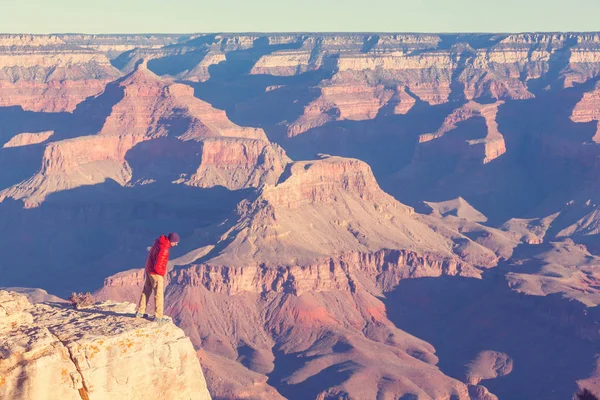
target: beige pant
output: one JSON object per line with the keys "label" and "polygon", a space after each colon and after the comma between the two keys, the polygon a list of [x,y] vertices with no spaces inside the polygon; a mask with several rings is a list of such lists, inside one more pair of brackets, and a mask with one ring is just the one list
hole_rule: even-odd
{"label": "beige pant", "polygon": [[141,314],[145,313],[148,300],[153,290],[155,294],[155,318],[163,318],[164,298],[164,279],[162,276],[153,274],[145,273],[145,284],[140,299],[137,312]]}

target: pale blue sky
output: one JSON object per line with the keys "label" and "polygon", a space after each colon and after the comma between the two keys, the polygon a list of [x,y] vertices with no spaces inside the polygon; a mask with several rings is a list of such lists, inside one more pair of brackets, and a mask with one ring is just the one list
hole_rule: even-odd
{"label": "pale blue sky", "polygon": [[358,31],[383,32],[509,32],[532,31],[600,31],[600,0],[368,0],[165,0],[0,0],[0,32],[17,33],[83,32],[90,33],[152,33],[313,31],[324,32]]}

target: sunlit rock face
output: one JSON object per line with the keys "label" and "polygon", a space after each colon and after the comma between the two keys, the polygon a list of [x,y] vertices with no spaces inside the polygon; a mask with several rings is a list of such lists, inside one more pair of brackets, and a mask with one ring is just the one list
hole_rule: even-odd
{"label": "sunlit rock face", "polygon": [[[39,390],[38,380],[63,397],[102,396],[135,399],[120,379],[126,376],[134,389],[176,385],[198,371],[197,358],[205,369],[206,384],[215,398],[284,398],[295,399],[364,398],[475,399],[520,398],[569,399],[579,384],[597,391],[598,251],[599,217],[598,78],[600,71],[600,40],[598,34],[297,34],[120,35],[0,35],[0,228],[6,233],[0,243],[2,285],[16,287],[35,301],[59,302],[73,290],[94,290],[99,300],[137,302],[144,279],[143,262],[156,235],[176,230],[182,235],[181,246],[174,248],[166,279],[166,311],[189,338],[171,325],[160,327],[131,319],[132,305],[100,303],[86,313],[55,304],[6,306],[9,361],[3,390]],[[158,365],[156,358],[169,367],[165,382],[150,381],[136,373]],[[13,375],[25,354],[31,362],[27,382]],[[138,366],[120,357],[125,348],[152,364]],[[48,356],[60,369],[37,368]],[[33,339],[43,348],[42,352],[23,350]],[[202,378],[189,385],[204,397]],[[156,350],[152,355],[143,338],[152,338]],[[29,327],[39,333],[27,337],[21,332]],[[103,332],[109,320],[114,333]]]}
{"label": "sunlit rock face", "polygon": [[64,304],[41,304],[33,305],[23,296],[13,292],[0,291],[0,331],[3,336],[0,346],[3,356],[0,362],[0,395],[12,399],[109,399],[113,398],[210,399],[201,368],[190,341],[180,329],[169,323],[160,326],[147,320],[131,318],[135,305],[106,302],[78,311],[67,308]]}

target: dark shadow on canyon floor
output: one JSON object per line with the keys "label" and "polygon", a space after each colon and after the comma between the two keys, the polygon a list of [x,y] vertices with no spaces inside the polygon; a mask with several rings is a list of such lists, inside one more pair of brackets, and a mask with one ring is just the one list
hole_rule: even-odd
{"label": "dark shadow on canyon floor", "polygon": [[37,208],[25,209],[20,201],[6,200],[0,204],[0,229],[5,233],[0,244],[0,252],[4,255],[0,268],[0,287],[17,286],[42,288],[55,295],[66,298],[73,291],[91,291],[100,287],[106,277],[121,271],[144,266],[148,247],[161,234],[177,231],[182,238],[181,245],[172,253],[172,257],[178,257],[193,249],[206,245],[212,238],[205,237],[204,229],[227,218],[240,200],[250,195],[246,190],[230,191],[222,187],[205,189],[159,182],[133,187],[122,187],[111,180],[103,184],[78,188],[53,194]]}
{"label": "dark shadow on canyon floor", "polygon": [[556,295],[544,297],[527,296],[510,290],[499,268],[486,273],[483,280],[458,277],[440,277],[403,280],[393,292],[388,293],[385,302],[391,320],[400,328],[434,345],[440,360],[438,365],[445,374],[460,380],[464,379],[466,363],[474,359],[480,351],[491,350],[507,353],[514,361],[514,369],[509,375],[491,380],[485,380],[481,383],[501,399],[534,399],[559,400],[568,399],[577,391],[576,380],[589,376],[595,366],[595,355],[600,349],[598,344],[584,339],[583,327],[595,324],[600,313],[597,308],[588,311],[579,302],[570,302]]}

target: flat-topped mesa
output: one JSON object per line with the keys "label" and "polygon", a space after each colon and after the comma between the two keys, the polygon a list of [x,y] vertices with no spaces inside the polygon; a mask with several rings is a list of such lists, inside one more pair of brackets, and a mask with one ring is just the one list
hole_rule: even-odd
{"label": "flat-topped mesa", "polygon": [[192,186],[205,187],[223,186],[231,190],[253,187],[258,187],[264,184],[274,185],[283,172],[286,165],[291,161],[280,146],[262,140],[235,138],[211,138],[201,142],[201,161],[196,173],[182,183]]}
{"label": "flat-topped mesa", "polygon": [[71,80],[113,79],[121,74],[112,66],[109,59],[104,54],[89,48],[85,48],[69,44],[57,36],[19,35],[0,35],[0,79],[12,82],[23,80],[47,83],[52,81]]}
{"label": "flat-topped mesa", "polygon": [[[326,157],[320,160],[297,162],[288,165],[276,186],[265,185],[255,201],[243,201],[238,208],[238,220],[217,243],[215,248],[220,248],[207,254],[203,259],[207,264],[228,266],[261,265],[275,268],[281,266],[306,266],[339,262],[344,266],[344,258],[372,254],[381,250],[406,251],[410,260],[435,255],[441,264],[454,262],[455,267],[449,268],[456,272],[456,265],[464,265],[452,251],[452,243],[432,230],[414,217],[412,208],[401,204],[380,189],[368,165],[362,161],[338,157]],[[426,261],[417,264],[427,266],[430,262]]]}
{"label": "flat-topped mesa", "polygon": [[[381,190],[368,164],[356,159],[337,157],[323,156],[321,160],[299,161],[288,165],[288,169],[282,177],[282,181],[273,187],[266,188],[262,194],[262,198],[275,207],[284,207],[292,209],[313,203],[326,204],[336,202],[339,191],[370,201],[377,201],[392,202],[391,197]],[[402,206],[406,213],[411,213],[412,209]]]}
{"label": "flat-topped mesa", "polygon": [[191,342],[180,329],[171,323],[160,325],[141,319],[132,318],[134,304],[108,302],[98,303],[84,310],[76,311],[64,305],[46,303],[33,305],[23,296],[13,292],[0,291],[0,332],[3,338],[0,344],[0,397],[18,400],[34,399],[39,400],[63,399],[67,400],[96,399],[191,399],[206,400],[210,399],[202,371]]}
{"label": "flat-topped mesa", "polygon": [[62,40],[69,45],[92,49],[106,54],[109,58],[113,59],[123,52],[135,49],[154,49],[174,44],[181,40],[181,35],[141,35],[137,34],[123,35],[115,35],[77,34],[66,34],[64,35],[56,35]]}

